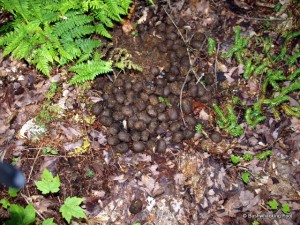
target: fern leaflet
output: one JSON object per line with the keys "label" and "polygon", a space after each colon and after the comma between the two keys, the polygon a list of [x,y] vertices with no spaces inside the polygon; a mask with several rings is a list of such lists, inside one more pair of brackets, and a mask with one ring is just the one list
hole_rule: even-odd
{"label": "fern leaflet", "polygon": [[81,63],[74,66],[69,69],[69,71],[76,72],[77,74],[71,78],[70,82],[71,84],[78,83],[82,83],[89,80],[93,80],[98,74],[102,74],[107,73],[112,71],[112,62],[108,61],[96,61],[92,60],[87,63]]}

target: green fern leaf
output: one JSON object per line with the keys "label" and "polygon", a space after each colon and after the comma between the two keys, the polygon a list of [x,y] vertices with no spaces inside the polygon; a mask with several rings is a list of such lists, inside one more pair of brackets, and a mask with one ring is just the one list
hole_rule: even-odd
{"label": "green fern leaf", "polygon": [[111,13],[110,12],[109,17],[118,22],[122,21],[122,17],[121,19],[120,14],[124,14],[123,15],[125,14],[124,8],[123,10],[120,6],[119,8],[118,0],[104,0],[105,3],[108,7]]}
{"label": "green fern leaf", "polygon": [[69,55],[71,55],[67,58],[69,59],[69,57],[71,57],[72,60],[77,57],[81,55],[81,51],[79,47],[77,46],[75,42],[70,42],[72,41],[64,43],[62,44],[64,45],[62,45],[64,49],[68,50]]}
{"label": "green fern leaf", "polygon": [[14,49],[11,55],[13,56],[11,57],[14,57],[18,59],[22,59],[28,56],[32,50],[32,45],[27,41],[21,41],[19,45]]}
{"label": "green fern leaf", "polygon": [[81,55],[79,59],[78,58],[77,63],[81,63],[90,59],[92,55],[92,53],[87,53],[82,55]]}
{"label": "green fern leaf", "polygon": [[70,38],[80,38],[88,34],[91,34],[95,32],[95,27],[90,25],[82,25],[84,26],[79,26],[74,28],[68,31],[70,32],[66,33],[63,35],[62,36],[63,39]]}
{"label": "green fern leaf", "polygon": [[49,77],[51,76],[50,73],[51,68],[50,63],[47,59],[48,58],[45,58],[43,54],[44,54],[45,49],[38,49],[35,53],[33,58],[32,63],[36,64],[36,68],[44,74]]}
{"label": "green fern leaf", "polygon": [[55,11],[59,11],[61,15],[65,15],[68,11],[76,9],[80,9],[80,5],[76,3],[79,3],[75,1],[70,0],[72,1],[66,0],[57,2],[52,0],[46,4],[45,3],[47,11],[48,10]]}
{"label": "green fern leaf", "polygon": [[[14,32],[9,35],[13,37],[12,41],[8,43],[3,52],[3,56],[5,56],[13,52],[18,46],[23,39],[26,38],[27,35],[25,30],[22,28],[16,28]],[[7,41],[9,41],[8,39]]]}
{"label": "green fern leaf", "polygon": [[104,4],[102,0],[86,0],[82,1],[82,7],[84,10],[85,11],[89,11],[90,9],[92,10],[99,9],[103,8]]}
{"label": "green fern leaf", "polygon": [[132,0],[122,0],[120,1],[119,2],[120,5],[126,12],[127,15],[128,9],[129,9],[131,4],[132,4]]}
{"label": "green fern leaf", "polygon": [[96,48],[100,46],[101,46],[101,42],[97,40],[87,39],[79,39],[75,40],[75,42],[81,49],[83,53],[90,53]]}
{"label": "green fern leaf", "polygon": [[20,15],[26,20],[28,20],[28,16],[29,10],[28,11],[29,1],[27,0],[1,0],[0,2],[1,6],[11,13],[15,16]]}
{"label": "green fern leaf", "polygon": [[53,29],[54,29],[54,31],[57,36],[61,36],[64,34],[68,35],[68,32],[77,27],[83,26],[84,25],[89,23],[94,20],[93,19],[91,16],[82,15],[78,15],[77,16],[78,12],[69,12],[71,13],[67,13],[63,19],[61,19],[61,21],[56,23]]}
{"label": "green fern leaf", "polygon": [[98,74],[102,74],[107,73],[112,71],[112,62],[108,61],[89,61],[88,63],[84,63],[78,64],[70,68],[69,71],[71,71],[77,73],[76,75],[71,78],[70,82],[71,84],[78,83],[82,83],[89,80],[93,80]]}
{"label": "green fern leaf", "polygon": [[107,15],[108,14],[104,12],[106,11],[99,10],[99,11],[95,13],[95,17],[102,23],[107,27],[112,28],[114,25],[112,21]]}
{"label": "green fern leaf", "polygon": [[104,26],[103,24],[97,24],[95,28],[96,29],[96,33],[97,33],[107,38],[111,39],[112,37],[111,35]]}

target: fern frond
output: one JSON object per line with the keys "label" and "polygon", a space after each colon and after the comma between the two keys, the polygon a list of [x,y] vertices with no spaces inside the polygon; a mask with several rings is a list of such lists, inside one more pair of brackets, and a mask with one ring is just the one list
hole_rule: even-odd
{"label": "fern frond", "polygon": [[112,71],[112,62],[108,61],[90,61],[87,63],[81,63],[74,66],[69,69],[69,71],[71,71],[77,73],[76,75],[71,78],[70,82],[71,84],[78,83],[82,83],[89,80],[93,80],[98,74],[102,74],[107,73]]}
{"label": "fern frond", "polygon": [[[36,66],[36,68],[46,75],[50,77],[50,70],[55,63],[62,65],[71,62],[77,61],[76,65],[69,70],[78,73],[72,78],[71,83],[77,83],[92,79],[99,74],[112,71],[112,62],[100,61],[104,54],[98,54],[93,51],[101,45],[101,42],[85,36],[97,33],[107,38],[113,38],[107,29],[114,27],[114,22],[122,20],[121,16],[127,13],[132,0],[36,0],[0,0],[0,7],[11,12],[14,16],[14,20],[5,24],[0,29],[6,32],[3,36],[0,36],[0,47],[4,48],[3,55],[10,55],[19,59],[24,58],[28,61]],[[133,67],[137,66],[124,61],[119,67]],[[89,63],[82,63],[87,61]]]}
{"label": "fern frond", "polygon": [[101,46],[101,42],[97,40],[89,39],[76,39],[75,42],[77,46],[79,46],[83,53],[90,53],[96,48]]}
{"label": "fern frond", "polygon": [[118,3],[118,0],[104,0],[104,3],[107,5],[109,10],[110,10],[110,14],[108,14],[109,17],[118,22],[122,21],[122,17],[121,19],[120,14],[122,15],[126,14],[125,13],[124,9],[121,8]]}
{"label": "fern frond", "polygon": [[83,7],[84,11],[94,10],[98,9],[103,8],[104,2],[101,0],[85,0],[81,2],[82,6],[82,9]]}
{"label": "fern frond", "polygon": [[75,42],[72,41],[68,42],[63,43],[63,45],[62,45],[64,49],[68,50],[68,52],[70,56],[67,58],[70,59],[70,57],[73,59],[81,55],[81,51],[79,47],[77,46]]}
{"label": "fern frond", "polygon": [[17,59],[22,59],[28,56],[32,50],[33,48],[33,46],[27,41],[21,41],[17,47],[13,50],[11,54],[12,56],[13,57]]}
{"label": "fern frond", "polygon": [[46,6],[46,9],[52,11],[59,11],[61,15],[65,15],[68,11],[78,9],[80,9],[80,4],[77,3],[80,3],[73,0],[65,0],[57,2],[52,0],[53,1],[49,2]]}
{"label": "fern frond", "polygon": [[112,28],[114,24],[113,24],[112,20],[108,17],[107,12],[106,14],[104,10],[100,10],[94,13],[94,14],[97,19],[106,26],[110,28]]}
{"label": "fern frond", "polygon": [[75,27],[62,35],[62,39],[71,38],[80,38],[88,34],[91,34],[95,32],[95,27],[90,25],[81,25],[83,26],[79,26]]}
{"label": "fern frond", "polygon": [[61,21],[56,23],[53,29],[57,36],[61,36],[64,34],[66,34],[67,35],[69,31],[77,27],[80,27],[93,21],[93,17],[80,14],[82,15],[75,15],[78,13],[67,13],[66,15],[66,19],[61,19]]}
{"label": "fern frond", "polygon": [[126,11],[126,15],[127,14],[131,4],[132,4],[133,1],[131,0],[120,0],[119,3],[122,8]]}
{"label": "fern frond", "polygon": [[97,33],[107,38],[111,39],[112,37],[111,35],[107,30],[104,25],[100,23],[101,24],[97,24],[95,28],[96,33]]}
{"label": "fern frond", "polygon": [[18,14],[21,15],[27,22],[29,15],[28,16],[29,11],[28,9],[29,7],[29,0],[1,0],[0,3],[1,6],[11,13],[16,17]]}
{"label": "fern frond", "polygon": [[33,54],[33,58],[32,63],[36,64],[36,68],[44,74],[49,77],[51,76],[50,73],[51,68],[49,60],[45,57],[44,58],[45,47],[44,47],[41,49],[36,50]]}
{"label": "fern frond", "polygon": [[[3,52],[3,56],[5,56],[13,52],[15,48],[17,48],[21,41],[25,38],[26,38],[27,34],[25,29],[21,27],[19,27],[14,30],[16,31],[11,32],[8,37],[7,35],[6,38],[6,40],[4,42],[7,44]],[[10,40],[8,40],[8,38],[9,36],[13,38]]]}
{"label": "fern frond", "polygon": [[98,47],[101,46],[101,42],[97,40],[87,39],[79,39],[75,40],[75,42],[80,48],[83,54],[80,56],[76,64],[81,63],[91,58],[92,55],[94,51],[93,50]]}

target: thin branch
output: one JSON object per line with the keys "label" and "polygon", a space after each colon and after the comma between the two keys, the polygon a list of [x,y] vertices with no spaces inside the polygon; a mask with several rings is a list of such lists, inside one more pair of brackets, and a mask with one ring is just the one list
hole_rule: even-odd
{"label": "thin branch", "polygon": [[[43,221],[47,219],[46,218],[42,216],[40,212],[36,209],[34,208],[36,207],[33,207],[36,213]],[[29,199],[28,201],[29,198],[25,195],[21,193],[22,198],[23,197],[27,204],[32,203]]]}
{"label": "thin branch", "polygon": [[220,45],[218,42],[217,48],[215,60],[214,71],[215,79],[215,83],[219,82],[218,81],[217,76],[217,70],[218,56]]}
{"label": "thin branch", "polygon": [[245,16],[237,15],[238,17],[248,20],[254,20],[269,21],[284,21],[288,19],[285,18],[274,18],[276,17],[272,18],[265,18],[253,17],[249,17]]}

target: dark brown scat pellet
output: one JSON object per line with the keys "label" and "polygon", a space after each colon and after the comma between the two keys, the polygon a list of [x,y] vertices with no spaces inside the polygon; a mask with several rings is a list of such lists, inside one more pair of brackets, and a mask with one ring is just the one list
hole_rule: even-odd
{"label": "dark brown scat pellet", "polygon": [[145,144],[143,142],[139,141],[134,141],[132,147],[132,151],[138,153],[143,152],[145,148]]}
{"label": "dark brown scat pellet", "polygon": [[157,143],[157,148],[156,149],[157,153],[165,153],[166,151],[166,142],[164,140],[160,139]]}
{"label": "dark brown scat pellet", "polygon": [[184,113],[188,114],[192,113],[192,100],[190,98],[186,98],[182,100],[182,109]]}
{"label": "dark brown scat pellet", "polygon": [[108,127],[109,126],[112,124],[113,120],[111,117],[102,116],[100,119],[100,123],[103,125]]}
{"label": "dark brown scat pellet", "polygon": [[146,129],[146,127],[147,127],[145,122],[141,120],[139,120],[135,122],[133,128],[138,131],[142,131]]}
{"label": "dark brown scat pellet", "polygon": [[174,106],[172,109],[171,107],[168,111],[168,115],[171,121],[174,121],[178,119],[179,117],[179,112]]}
{"label": "dark brown scat pellet", "polygon": [[172,141],[176,143],[178,143],[182,142],[182,141],[184,137],[183,133],[178,131],[176,133],[175,131],[172,135]]}
{"label": "dark brown scat pellet", "polygon": [[99,116],[101,112],[102,112],[104,108],[101,102],[99,102],[95,103],[92,107],[92,112],[95,116]]}
{"label": "dark brown scat pellet", "polygon": [[133,110],[131,106],[123,106],[121,110],[124,115],[124,116],[131,117],[133,114]]}
{"label": "dark brown scat pellet", "polygon": [[134,141],[139,141],[141,137],[141,136],[140,132],[136,131],[132,131],[130,134],[131,135],[131,139]]}
{"label": "dark brown scat pellet", "polygon": [[120,130],[120,126],[116,123],[114,123],[110,125],[109,130],[109,131],[111,135],[116,135]]}
{"label": "dark brown scat pellet", "polygon": [[130,142],[130,134],[124,131],[120,131],[118,134],[118,137],[120,141],[126,142]]}
{"label": "dark brown scat pellet", "polygon": [[120,143],[120,140],[115,136],[111,136],[107,138],[107,143],[112,146],[114,146]]}
{"label": "dark brown scat pellet", "polygon": [[157,112],[154,106],[152,105],[148,105],[146,109],[148,115],[152,117],[157,117]]}
{"label": "dark brown scat pellet", "polygon": [[141,200],[139,199],[134,199],[131,203],[129,208],[129,212],[133,214],[136,214],[142,211],[143,204]]}
{"label": "dark brown scat pellet", "polygon": [[216,132],[215,132],[213,133],[212,133],[210,137],[213,142],[218,143],[222,141],[222,137],[220,133]]}
{"label": "dark brown scat pellet", "polygon": [[117,145],[116,144],[115,148],[114,148],[117,153],[126,153],[129,149],[128,144],[124,143],[121,143]]}

